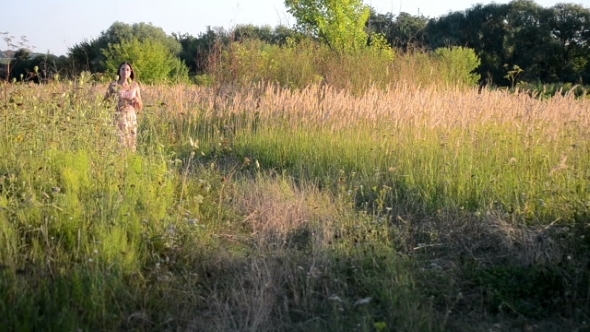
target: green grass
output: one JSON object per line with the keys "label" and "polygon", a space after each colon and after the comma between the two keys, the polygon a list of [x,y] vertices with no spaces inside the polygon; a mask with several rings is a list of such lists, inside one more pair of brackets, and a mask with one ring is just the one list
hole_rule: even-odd
{"label": "green grass", "polygon": [[[52,330],[133,331],[191,330],[202,331],[431,331],[487,329],[499,321],[505,329],[536,324],[542,329],[582,327],[590,312],[587,263],[590,233],[588,226],[588,128],[565,125],[555,132],[550,121],[482,121],[465,125],[429,125],[429,119],[375,121],[359,116],[341,119],[341,113],[322,118],[312,114],[250,112],[244,105],[242,113],[208,108],[201,104],[173,105],[181,110],[149,105],[140,117],[138,154],[131,154],[118,147],[111,106],[100,103],[103,91],[87,86],[53,84],[44,86],[5,85],[0,106],[0,331]],[[174,88],[145,88],[144,99],[173,98]],[[444,90],[435,96],[445,98]]]}
{"label": "green grass", "polygon": [[[257,160],[267,167],[280,169],[297,178],[312,179],[332,188],[337,187],[343,175],[350,177],[349,184],[368,204],[375,200],[379,190],[385,185],[391,189],[383,198],[390,207],[398,204],[403,197],[411,204],[422,205],[428,214],[444,208],[482,213],[492,210],[508,211],[517,222],[548,224],[556,219],[572,221],[578,216],[587,216],[589,211],[590,191],[588,185],[590,156],[588,142],[580,132],[567,132],[557,141],[546,138],[541,126],[525,133],[515,125],[505,124],[498,126],[482,125],[465,128],[434,128],[426,132],[424,137],[414,138],[414,128],[407,126],[399,128],[384,122],[377,127],[365,122],[335,133],[331,128],[312,129],[292,125],[297,119],[287,119],[284,125],[275,121],[261,123],[256,131],[248,129],[236,134],[232,147],[235,154]],[[559,167],[563,155],[567,155],[567,166]],[[359,191],[360,185],[366,189]]]}

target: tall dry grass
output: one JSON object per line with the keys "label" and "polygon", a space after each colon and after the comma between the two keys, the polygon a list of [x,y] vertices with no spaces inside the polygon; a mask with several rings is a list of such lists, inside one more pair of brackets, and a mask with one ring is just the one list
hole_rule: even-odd
{"label": "tall dry grass", "polygon": [[[427,87],[416,90],[415,86],[402,83],[388,86],[386,89],[374,88],[361,96],[355,96],[346,90],[323,85],[313,85],[297,90],[262,83],[247,87],[227,85],[218,88],[181,85],[170,87],[143,87],[147,98],[151,103],[148,108],[163,102],[169,116],[187,113],[200,113],[206,116],[217,114],[256,114],[272,117],[278,114],[304,118],[319,119],[330,117],[330,122],[334,127],[343,126],[364,119],[414,124],[419,120],[425,121],[421,127],[429,128],[440,127],[466,127],[479,124],[502,124],[511,123],[532,126],[531,121],[541,124],[559,124],[545,129],[553,133],[568,128],[583,129],[588,127],[587,110],[588,99],[579,99],[572,95],[563,96],[559,95],[550,99],[536,99],[524,94],[514,94],[507,91],[484,90],[479,94],[476,88],[468,90],[440,87]],[[93,88],[99,92],[102,88]]]}
{"label": "tall dry grass", "polygon": [[360,97],[342,89],[319,85],[295,90],[260,84],[246,89],[236,86],[218,88],[178,87],[169,92],[151,91],[155,100],[174,101],[177,95],[187,96],[159,113],[158,117],[183,119],[186,126],[173,132],[177,141],[186,141],[192,134],[218,145],[230,144],[232,149],[242,157],[259,158],[271,166],[289,165],[295,176],[297,172],[335,178],[339,171],[362,173],[368,178],[377,173],[389,174],[389,186],[418,189],[413,198],[434,209],[449,206],[483,212],[497,207],[537,221],[559,218],[571,219],[587,213],[587,169],[588,101],[569,95],[542,100],[500,91],[485,91],[480,94],[475,89],[428,87],[419,89],[403,84],[392,85],[385,89],[373,88]]}

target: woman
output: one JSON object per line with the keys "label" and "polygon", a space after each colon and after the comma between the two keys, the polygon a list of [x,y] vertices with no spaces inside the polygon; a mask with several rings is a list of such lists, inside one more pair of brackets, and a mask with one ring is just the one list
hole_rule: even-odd
{"label": "woman", "polygon": [[121,144],[132,151],[136,151],[137,135],[137,116],[136,112],[141,111],[143,107],[140,91],[138,83],[134,81],[135,75],[131,63],[124,62],[119,65],[118,72],[119,79],[110,84],[106,93],[105,99],[115,96],[118,97],[116,113],[117,117],[117,125],[119,132],[119,140]]}

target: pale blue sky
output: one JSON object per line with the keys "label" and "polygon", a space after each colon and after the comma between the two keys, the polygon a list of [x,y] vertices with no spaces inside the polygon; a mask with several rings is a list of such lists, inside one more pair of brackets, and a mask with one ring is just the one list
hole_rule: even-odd
{"label": "pale blue sky", "polygon": [[[114,22],[119,21],[129,24],[143,22],[150,23],[162,28],[169,34],[173,32],[187,33],[196,36],[205,31],[207,26],[230,29],[235,25],[248,24],[276,26],[280,24],[291,26],[296,22],[286,11],[283,0],[130,0],[105,0],[101,1],[73,0],[15,0],[4,3],[1,7],[3,14],[0,23],[0,32],[7,32],[16,37],[27,36],[35,52],[49,52],[58,55],[66,54],[68,48],[86,39],[96,38]],[[437,17],[450,11],[464,10],[477,3],[488,4],[491,0],[455,0],[451,1],[437,0],[365,0],[365,4],[370,5],[382,14],[389,12],[396,13],[404,11],[414,15],[421,14],[428,17]],[[559,2],[570,2],[590,7],[590,0],[536,0],[536,3],[544,7],[549,7]],[[6,50],[6,45],[0,40],[0,50]],[[496,3],[506,3],[510,0],[497,0]]]}

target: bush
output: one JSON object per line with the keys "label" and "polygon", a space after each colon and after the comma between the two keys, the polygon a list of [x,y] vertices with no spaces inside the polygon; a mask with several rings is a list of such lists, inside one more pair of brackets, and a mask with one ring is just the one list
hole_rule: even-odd
{"label": "bush", "polygon": [[346,89],[355,94],[362,93],[372,87],[381,87],[402,82],[407,84],[423,86],[430,85],[447,85],[472,86],[478,83],[479,75],[471,73],[479,66],[480,60],[470,48],[437,49],[433,54],[425,51],[398,52],[390,47],[380,35],[373,35],[369,46],[352,53],[345,54],[339,53],[322,44],[310,39],[304,39],[297,42],[290,40],[284,45],[271,45],[259,40],[246,40],[228,45],[208,69],[207,73],[216,84],[231,83],[245,84],[265,82],[275,83],[283,87],[300,88],[315,84],[327,84],[337,89]]}
{"label": "bush", "polygon": [[107,71],[116,75],[118,67],[122,62],[127,61],[131,62],[138,77],[137,78],[146,83],[167,82],[188,82],[188,69],[184,63],[169,51],[169,50],[163,43],[151,40],[141,41],[134,39],[130,41],[124,41],[119,44],[111,45],[107,49],[103,49],[103,53],[107,59],[106,62]]}
{"label": "bush", "polygon": [[461,47],[454,47],[450,48],[439,48],[434,51],[435,56],[440,62],[441,77],[445,80],[447,84],[470,85],[476,85],[480,78],[480,74],[474,74],[473,71],[478,68],[481,62],[479,58],[475,53],[473,49]]}
{"label": "bush", "polygon": [[259,40],[244,40],[246,41],[231,43],[220,55],[219,61],[213,61],[207,72],[214,77],[214,81],[220,83],[237,83],[248,84],[254,82],[271,82],[288,87],[302,87],[322,80],[318,75],[318,63],[317,59],[326,57],[321,53],[326,51],[328,47],[322,47],[307,40],[299,44],[289,42],[287,46],[270,45]]}

